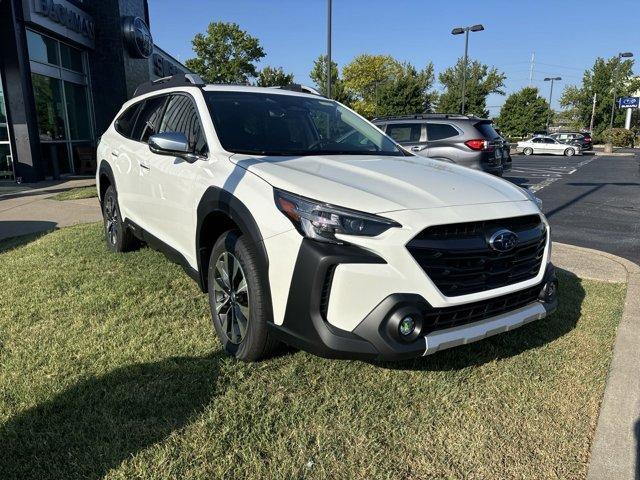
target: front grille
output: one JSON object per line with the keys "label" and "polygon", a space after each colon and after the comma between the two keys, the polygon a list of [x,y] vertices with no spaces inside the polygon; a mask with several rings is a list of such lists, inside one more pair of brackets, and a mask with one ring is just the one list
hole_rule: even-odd
{"label": "front grille", "polygon": [[532,303],[536,301],[540,292],[541,286],[539,285],[527,289],[482,301],[452,307],[436,308],[428,307],[423,313],[425,322],[423,331],[425,335],[432,331],[449,328],[474,322],[493,317],[512,311]]}
{"label": "front grille", "polygon": [[[540,271],[546,243],[546,228],[539,215],[524,216],[493,220],[461,223],[428,227],[410,241],[407,245],[408,250],[443,295],[451,297],[480,292],[518,283],[535,277]],[[501,229],[509,229],[518,235],[519,243],[515,248],[507,252],[498,252],[489,247],[488,240],[492,234]]]}

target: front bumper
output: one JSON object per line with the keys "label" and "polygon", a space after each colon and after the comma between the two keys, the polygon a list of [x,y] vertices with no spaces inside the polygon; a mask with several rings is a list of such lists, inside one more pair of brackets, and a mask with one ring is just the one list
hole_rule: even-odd
{"label": "front bumper", "polygon": [[[341,264],[385,264],[384,259],[364,249],[351,245],[324,244],[304,239],[301,244],[292,279],[284,319],[281,325],[273,324],[268,325],[274,335],[289,344],[323,357],[375,360],[399,360],[427,355],[455,346],[470,343],[503,332],[517,328],[527,323],[543,318],[557,308],[557,282],[553,266],[549,263],[540,283],[521,291],[534,292],[532,301],[523,304],[513,300],[519,295],[518,291],[470,304],[471,311],[481,307],[488,311],[493,311],[489,305],[496,305],[503,301],[505,305],[514,305],[513,309],[503,308],[497,314],[447,328],[437,328],[430,324],[429,315],[434,309],[423,296],[415,294],[395,293],[387,296],[351,331],[341,329],[327,321],[327,306],[336,267]],[[401,337],[398,332],[398,322],[404,315],[413,315],[422,320],[420,326],[408,340]],[[545,295],[543,291],[550,283],[556,287],[552,295]],[[353,285],[350,293],[355,296],[368,294],[360,291]],[[452,308],[466,307],[465,303]]]}

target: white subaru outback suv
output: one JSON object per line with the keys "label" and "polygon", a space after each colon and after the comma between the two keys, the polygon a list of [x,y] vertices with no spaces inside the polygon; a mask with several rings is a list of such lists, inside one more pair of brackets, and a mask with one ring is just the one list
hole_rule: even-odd
{"label": "white subaru outback suv", "polygon": [[204,84],[194,75],[180,75],[143,85],[124,106],[99,142],[97,179],[108,248],[115,252],[127,251],[143,240],[180,264],[209,297],[214,327],[227,353],[246,361],[263,358],[281,341],[328,358],[401,359],[420,356],[503,332],[542,318],[556,308],[557,281],[550,260],[551,243],[548,224],[531,194],[503,180],[459,166],[411,155],[365,119],[340,104],[317,95],[281,89]]}

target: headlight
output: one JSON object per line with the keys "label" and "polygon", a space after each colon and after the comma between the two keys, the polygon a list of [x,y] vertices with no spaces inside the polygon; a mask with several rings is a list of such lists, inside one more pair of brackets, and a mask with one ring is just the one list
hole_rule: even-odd
{"label": "headlight", "polygon": [[539,197],[535,196],[532,192],[525,188],[521,187],[520,187],[524,194],[537,206],[540,211],[542,211],[542,201]]}
{"label": "headlight", "polygon": [[320,241],[336,243],[345,243],[335,237],[336,234],[364,236],[372,237],[380,234],[392,227],[400,227],[401,225],[392,220],[366,213],[326,204],[280,190],[274,189],[275,202],[278,209],[284,213],[303,236]]}

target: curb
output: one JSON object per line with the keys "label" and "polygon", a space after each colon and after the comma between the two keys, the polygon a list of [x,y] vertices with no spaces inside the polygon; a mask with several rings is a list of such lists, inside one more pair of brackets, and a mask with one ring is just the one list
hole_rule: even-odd
{"label": "curb", "polygon": [[558,243],[559,247],[575,253],[587,255],[589,259],[599,257],[615,263],[626,271],[627,289],[623,314],[617,331],[613,354],[592,446],[587,476],[588,480],[614,479],[619,480],[640,480],[640,375],[638,371],[640,364],[640,266],[626,259],[601,251]]}

